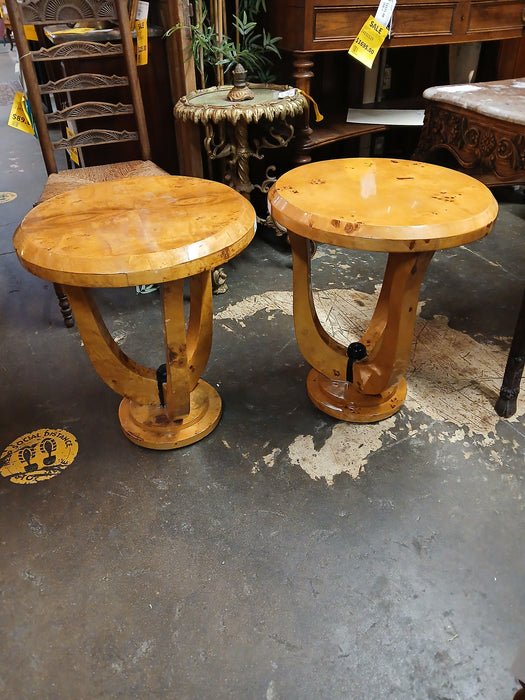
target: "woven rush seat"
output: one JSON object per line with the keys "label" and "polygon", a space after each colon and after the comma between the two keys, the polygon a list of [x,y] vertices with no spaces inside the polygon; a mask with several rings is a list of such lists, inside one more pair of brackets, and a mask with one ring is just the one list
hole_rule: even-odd
{"label": "woven rush seat", "polygon": [[92,166],[70,170],[66,170],[50,174],[41,195],[38,204],[50,198],[62,193],[76,189],[80,186],[124,178],[144,177],[158,175],[166,175],[165,171],[151,161],[143,161],[138,160],[134,161],[113,163],[105,165]]}

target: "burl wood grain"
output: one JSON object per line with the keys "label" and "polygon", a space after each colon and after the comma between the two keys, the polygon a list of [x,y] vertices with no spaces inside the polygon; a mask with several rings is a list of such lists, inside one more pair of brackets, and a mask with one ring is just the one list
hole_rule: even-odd
{"label": "burl wood grain", "polygon": [[[312,163],[288,172],[279,179],[269,193],[270,211],[276,221],[288,229],[293,255],[294,323],[299,349],[312,367],[307,384],[309,395],[316,406],[334,417],[355,422],[372,422],[388,417],[400,409],[406,395],[406,383],[403,377],[410,355],[420,287],[426,269],[435,251],[475,241],[491,231],[498,209],[495,199],[484,185],[465,175],[436,166],[409,161],[357,158]],[[318,318],[311,289],[311,240],[348,248],[389,253],[381,292],[369,326],[360,340],[365,357],[349,360],[348,350],[325,331]]]}

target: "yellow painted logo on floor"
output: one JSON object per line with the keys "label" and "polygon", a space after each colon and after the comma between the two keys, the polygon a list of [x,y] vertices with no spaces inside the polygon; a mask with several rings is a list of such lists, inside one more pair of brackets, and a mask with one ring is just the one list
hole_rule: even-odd
{"label": "yellow painted logo on floor", "polygon": [[14,483],[23,484],[32,484],[52,478],[60,473],[74,461],[78,451],[78,444],[76,438],[67,431],[59,429],[40,429],[33,432],[25,434],[13,442],[5,449],[0,457],[0,474]]}
{"label": "yellow painted logo on floor", "polygon": [[12,192],[0,192],[0,204],[7,203],[17,198],[17,194]]}

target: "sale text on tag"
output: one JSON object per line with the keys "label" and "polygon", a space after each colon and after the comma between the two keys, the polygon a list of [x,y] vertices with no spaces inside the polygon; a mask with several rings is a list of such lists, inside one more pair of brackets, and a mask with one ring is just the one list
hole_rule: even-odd
{"label": "sale text on tag", "polygon": [[13,103],[8,121],[8,125],[25,132],[34,135],[35,133],[29,113],[25,103],[25,95],[21,92],[16,92],[14,98]]}
{"label": "sale text on tag", "polygon": [[135,23],[137,38],[137,66],[146,65],[148,60],[148,47],[147,24],[147,20],[143,19]]}
{"label": "sale text on tag", "polygon": [[371,15],[361,29],[358,35],[350,48],[348,53],[365,65],[366,67],[371,68],[375,58],[381,46],[388,35],[388,30]]}

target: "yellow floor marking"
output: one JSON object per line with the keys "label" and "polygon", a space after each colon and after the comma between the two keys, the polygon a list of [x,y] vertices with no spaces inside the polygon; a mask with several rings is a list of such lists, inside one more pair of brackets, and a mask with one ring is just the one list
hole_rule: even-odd
{"label": "yellow floor marking", "polygon": [[11,201],[17,198],[17,194],[12,192],[0,192],[0,204],[6,203]]}
{"label": "yellow floor marking", "polygon": [[52,478],[60,473],[74,461],[78,451],[78,444],[76,438],[67,431],[59,429],[40,429],[33,432],[25,434],[13,442],[5,449],[0,457],[0,474],[14,483],[25,484],[31,484]]}

